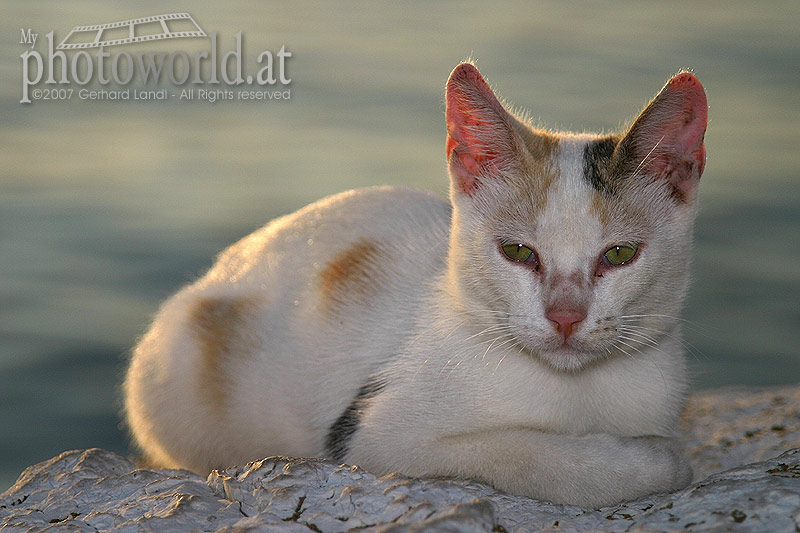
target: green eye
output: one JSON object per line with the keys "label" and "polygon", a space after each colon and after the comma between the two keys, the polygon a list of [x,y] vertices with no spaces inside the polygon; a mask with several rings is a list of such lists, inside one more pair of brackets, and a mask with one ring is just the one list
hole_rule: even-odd
{"label": "green eye", "polygon": [[606,251],[603,257],[610,265],[621,265],[630,262],[636,254],[638,248],[631,246],[621,245],[619,246],[615,246]]}
{"label": "green eye", "polygon": [[506,244],[502,245],[503,253],[511,260],[519,262],[535,262],[536,259],[532,249],[522,244],[516,243],[511,244]]}

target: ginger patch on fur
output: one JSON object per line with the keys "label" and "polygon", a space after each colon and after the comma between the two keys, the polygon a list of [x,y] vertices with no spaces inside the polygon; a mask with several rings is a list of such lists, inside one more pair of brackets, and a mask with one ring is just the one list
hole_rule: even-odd
{"label": "ginger patch on fur", "polygon": [[380,252],[377,244],[366,239],[362,239],[336,255],[324,268],[320,273],[319,282],[323,304],[328,308],[332,308],[342,304],[354,295],[366,295],[376,286],[376,260]]}
{"label": "ginger patch on fur", "polygon": [[225,405],[229,391],[228,367],[233,364],[233,360],[248,356],[257,348],[257,338],[252,327],[260,301],[259,297],[247,297],[221,297],[217,298],[203,297],[196,303],[191,315],[191,323],[196,332],[200,350],[199,371],[200,393],[214,409],[221,410]]}
{"label": "ginger patch on fur", "polygon": [[517,130],[525,145],[528,153],[522,159],[523,169],[527,179],[522,183],[518,185],[522,191],[529,191],[535,213],[543,211],[547,203],[548,191],[558,172],[554,164],[560,149],[558,137],[544,130],[535,130],[521,127]]}

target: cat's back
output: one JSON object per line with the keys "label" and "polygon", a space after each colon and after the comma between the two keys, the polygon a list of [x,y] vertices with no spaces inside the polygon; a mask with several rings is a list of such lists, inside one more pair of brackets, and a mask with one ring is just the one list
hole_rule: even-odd
{"label": "cat's back", "polygon": [[[325,433],[372,372],[393,354],[411,332],[417,315],[416,309],[445,264],[450,215],[450,204],[430,194],[402,188],[378,187],[345,192],[321,200],[271,222],[223,251],[207,274],[164,303],[152,327],[135,349],[126,384],[127,415],[139,443],[158,464],[189,466],[198,471],[253,458],[252,454],[300,453],[311,456],[322,454]],[[169,442],[204,440],[214,427],[238,431],[238,440],[182,456],[166,452]]]}
{"label": "cat's back", "polygon": [[[270,382],[269,405],[275,405],[280,398],[297,397],[295,404],[301,411],[315,413],[308,422],[312,433],[320,439],[372,373],[393,356],[415,331],[420,309],[446,265],[451,205],[431,194],[405,188],[375,187],[344,192],[321,200],[270,223],[223,252],[209,274],[193,288],[193,301],[253,301],[253,307],[244,310],[231,327],[253,333],[253,356],[238,359],[232,382],[238,383],[231,404],[247,404],[254,390],[262,390]],[[313,454],[323,452],[318,441]]]}
{"label": "cat's back", "polygon": [[[450,222],[450,204],[432,194],[407,188],[384,186],[351,190],[324,198],[287,215],[274,220],[231,246],[220,254],[215,264],[195,286],[200,290],[222,285],[279,293],[293,285],[304,286],[316,280],[317,288],[324,292],[358,273],[367,274],[367,270],[393,270],[391,263],[402,263],[412,268],[416,264],[423,267],[438,261],[428,246],[446,241]],[[268,284],[270,278],[280,279],[280,284]]]}
{"label": "cat's back", "polygon": [[[399,343],[412,327],[415,307],[428,291],[426,287],[444,270],[450,221],[450,204],[431,194],[406,188],[374,187],[348,191],[322,199],[286,216],[276,219],[223,251],[207,274],[175,297],[189,301],[190,310],[205,302],[235,302],[251,320],[249,328],[259,330],[259,348],[274,363],[304,360],[331,351],[331,346],[359,340],[354,347],[340,347],[357,358],[371,323],[380,334],[380,343],[389,351],[394,343]],[[369,351],[370,358],[382,357],[373,345]]]}

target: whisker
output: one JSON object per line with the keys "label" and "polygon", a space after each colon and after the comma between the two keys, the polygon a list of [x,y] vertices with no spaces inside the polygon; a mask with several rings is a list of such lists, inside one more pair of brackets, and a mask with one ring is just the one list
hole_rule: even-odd
{"label": "whisker", "polygon": [[633,355],[632,355],[623,348],[619,346],[617,346],[617,341],[615,341],[613,345],[612,345],[614,349],[616,349],[625,354],[629,357],[629,358],[634,359]]}
{"label": "whisker", "polygon": [[[660,367],[656,361],[651,359],[650,362],[655,366],[659,373],[663,384],[666,390],[668,387],[663,372]],[[624,349],[619,346],[614,346],[618,349],[633,359],[633,356]],[[616,341],[632,348],[633,350],[633,347],[623,341]]]}
{"label": "whisker", "polygon": [[688,329],[696,333],[700,334],[713,340],[722,340],[716,335],[719,335],[719,329],[711,327],[707,325],[702,325],[696,322],[676,316],[663,314],[637,314],[635,315],[620,315],[615,318],[624,320],[629,319],[664,318],[665,318],[677,321],[687,326]]}
{"label": "whisker", "polygon": [[618,328],[618,330],[621,333],[628,335],[632,335],[641,340],[639,341],[645,343],[655,346],[659,344],[657,340],[651,336],[644,333],[638,331],[632,330],[622,327]]}
{"label": "whisker", "polygon": [[500,336],[499,336],[494,339],[494,340],[487,348],[486,350],[481,357],[481,360],[485,361],[486,356],[496,343],[498,341],[502,338],[504,337]]}
{"label": "whisker", "polygon": [[664,140],[665,136],[662,136],[655,144],[652,149],[648,152],[636,168],[631,178],[632,179],[638,176],[640,170],[643,166],[647,160],[654,152],[663,140]]}
{"label": "whisker", "polygon": [[[445,383],[456,369],[464,362],[469,359],[476,359],[479,357],[484,361],[486,356],[495,346],[498,348],[516,340],[510,333],[510,329],[506,327],[507,331],[490,339],[478,343],[478,345],[489,344],[481,357],[479,354],[481,352],[475,352],[470,355],[470,352],[465,353],[460,357],[458,359],[454,366],[450,364],[456,359],[452,358],[441,368],[439,376],[441,377],[442,372],[450,366],[450,370],[444,380]],[[502,340],[502,341],[498,346],[497,343]]]}
{"label": "whisker", "polygon": [[[618,337],[617,342],[626,346],[630,348],[635,353],[641,353],[641,348],[639,347],[634,346],[628,343],[623,340],[622,341],[623,337]],[[633,356],[629,354],[628,355],[632,358],[634,357]],[[628,339],[626,340],[630,340],[632,339]]]}
{"label": "whisker", "polygon": [[676,335],[653,328],[642,326],[628,325],[623,326],[629,328],[634,328],[642,330],[651,331],[670,338],[680,342],[683,347],[687,349],[694,358],[699,361],[700,357],[704,357],[703,352],[698,348],[688,341],[687,341],[680,335]]}
{"label": "whisker", "polygon": [[[507,357],[508,353],[506,353],[501,357],[496,366],[493,372],[494,373],[496,373],[502,363],[505,359]],[[512,345],[511,343],[511,348],[515,348],[521,350],[523,346],[521,342],[517,340],[513,340]]]}
{"label": "whisker", "polygon": [[663,354],[667,354],[668,353],[657,345],[649,344],[644,343],[640,340],[626,336],[619,336],[620,339],[630,340],[632,342],[637,342],[642,345],[637,352],[641,353],[643,352],[642,348],[645,348],[656,351]]}
{"label": "whisker", "polygon": [[498,325],[489,326],[481,331],[470,336],[463,340],[470,340],[476,337],[483,335],[487,333],[506,329],[507,327],[506,325],[502,325],[498,324]]}

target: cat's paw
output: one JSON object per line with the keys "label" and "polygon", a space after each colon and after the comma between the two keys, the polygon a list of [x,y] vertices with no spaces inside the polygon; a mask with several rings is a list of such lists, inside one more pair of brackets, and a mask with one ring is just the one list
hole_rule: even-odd
{"label": "cat's paw", "polygon": [[657,492],[669,492],[682,489],[691,483],[693,476],[691,465],[683,453],[682,447],[679,440],[657,436],[643,436],[636,439],[641,442],[647,444],[653,456],[651,475]]}

